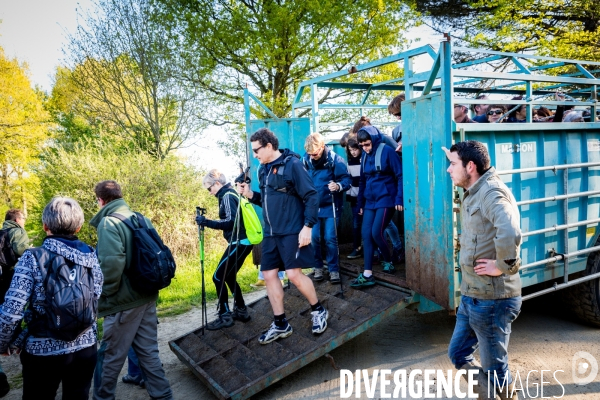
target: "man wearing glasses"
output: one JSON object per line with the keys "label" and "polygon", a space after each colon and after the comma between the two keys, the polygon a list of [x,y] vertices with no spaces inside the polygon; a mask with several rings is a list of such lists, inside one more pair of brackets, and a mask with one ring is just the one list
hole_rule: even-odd
{"label": "man wearing glasses", "polygon": [[466,105],[460,104],[454,104],[454,121],[457,123],[472,123],[476,122],[469,118],[468,112],[468,108]]}
{"label": "man wearing glasses", "polygon": [[323,333],[327,327],[328,312],[319,302],[312,280],[302,273],[302,268],[310,267],[313,262],[313,253],[311,243],[312,229],[318,220],[319,197],[311,179],[297,154],[288,149],[279,150],[279,143],[275,134],[265,127],[255,132],[250,139],[253,155],[260,161],[259,178],[260,192],[254,193],[245,182],[239,185],[239,191],[253,203],[263,207],[264,233],[261,268],[266,282],[268,297],[274,313],[274,321],[266,332],[260,336],[259,343],[266,344],[278,339],[288,337],[294,331],[286,319],[283,301],[284,292],[278,277],[278,271],[285,269],[289,279],[308,300],[312,309],[312,334]]}

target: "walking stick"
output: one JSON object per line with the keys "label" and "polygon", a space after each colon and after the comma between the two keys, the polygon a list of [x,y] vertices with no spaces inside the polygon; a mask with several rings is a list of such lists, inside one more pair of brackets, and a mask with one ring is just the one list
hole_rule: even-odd
{"label": "walking stick", "polygon": [[[207,314],[206,295],[204,271],[204,261],[205,257],[204,248],[204,226],[199,224],[198,229],[200,245],[200,257],[201,267],[202,283],[201,281],[202,289],[201,297],[202,315],[202,335],[204,335],[204,331],[207,324]],[[206,214],[206,208],[196,207],[196,216],[202,216]]]}
{"label": "walking stick", "polygon": [[332,201],[332,205],[334,221],[335,233],[337,242],[337,248],[338,264],[340,280],[340,290],[341,298],[344,299],[343,286],[343,280],[341,272],[340,260],[339,245],[339,241],[337,229],[337,224],[336,211],[334,194],[335,193],[331,192]]}

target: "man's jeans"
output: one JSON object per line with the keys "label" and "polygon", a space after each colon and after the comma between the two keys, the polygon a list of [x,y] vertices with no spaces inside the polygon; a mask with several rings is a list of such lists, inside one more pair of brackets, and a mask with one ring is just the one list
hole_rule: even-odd
{"label": "man's jeans", "polygon": [[323,268],[323,259],[321,249],[321,226],[323,226],[324,236],[326,244],[326,259],[329,272],[339,272],[338,253],[338,242],[336,234],[336,228],[335,223],[340,221],[338,216],[336,219],[332,218],[318,218],[318,222],[312,227],[312,244],[314,249],[315,261],[314,268]]}
{"label": "man's jeans", "polygon": [[495,377],[500,385],[512,383],[512,378],[508,366],[508,347],[512,322],[519,316],[522,300],[520,296],[506,299],[486,300],[473,298],[463,295],[458,309],[455,329],[448,350],[448,354],[454,366],[458,369],[465,364],[474,360],[473,354],[479,347],[482,367],[484,371],[488,371],[490,384],[493,385]]}

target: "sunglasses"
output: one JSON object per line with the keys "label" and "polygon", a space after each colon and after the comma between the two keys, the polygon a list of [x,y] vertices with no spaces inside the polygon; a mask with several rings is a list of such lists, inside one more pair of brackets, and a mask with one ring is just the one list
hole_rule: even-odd
{"label": "sunglasses", "polygon": [[393,114],[393,115],[397,117],[401,117],[401,113],[397,113]]}
{"label": "sunglasses", "polygon": [[257,148],[254,148],[252,149],[255,155],[256,154],[257,154],[260,149],[264,147],[265,146],[261,146]]}
{"label": "sunglasses", "polygon": [[492,111],[488,111],[487,114],[488,115],[499,115],[503,114],[503,111],[501,110],[496,110]]}
{"label": "sunglasses", "polygon": [[210,193],[213,186],[214,186],[216,182],[214,183],[206,189],[209,191]]}
{"label": "sunglasses", "polygon": [[362,143],[358,145],[358,146],[362,148],[367,147],[371,147],[372,145],[372,143]]}

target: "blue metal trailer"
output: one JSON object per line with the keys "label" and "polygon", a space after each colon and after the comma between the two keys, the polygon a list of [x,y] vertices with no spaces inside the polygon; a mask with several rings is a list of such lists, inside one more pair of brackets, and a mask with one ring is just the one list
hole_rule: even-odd
{"label": "blue metal trailer", "polygon": [[[248,136],[261,127],[267,127],[278,135],[281,146],[302,154],[305,137],[312,132],[332,133],[330,143],[337,153],[344,155],[335,138],[367,112],[377,127],[388,127],[398,125],[386,115],[387,105],[393,96],[405,91],[402,113],[406,259],[405,279],[381,282],[381,288],[399,291],[395,296],[385,291],[380,295],[393,303],[381,302],[386,312],[373,311],[372,324],[359,319],[339,327],[339,335],[314,341],[283,366],[265,367],[262,375],[256,373],[255,366],[267,360],[250,340],[256,333],[246,332],[241,339],[228,334],[226,347],[213,334],[208,341],[199,329],[170,342],[172,350],[221,398],[246,398],[362,332],[380,320],[408,305],[424,312],[440,310],[454,312],[459,303],[461,274],[458,258],[461,229],[459,216],[462,191],[454,187],[447,172],[448,162],[441,146],[449,148],[454,142],[472,139],[481,141],[487,146],[494,166],[518,201],[523,235],[521,276],[526,299],[567,288],[576,314],[590,323],[600,327],[600,123],[596,119],[599,63],[453,47],[445,40],[438,50],[425,46],[300,83],[292,108],[292,118],[278,118],[249,91],[245,91],[246,128]],[[509,124],[456,124],[453,120],[454,104],[526,104],[528,122]],[[533,123],[532,110],[539,105],[549,106],[566,105],[590,108],[590,123]],[[345,308],[360,304],[368,314],[368,301],[360,297],[347,302],[321,284],[318,289],[327,291],[327,301],[340,308],[339,315],[343,317]],[[373,71],[392,63],[401,63],[403,76],[381,81],[369,78],[377,75]],[[240,378],[244,386],[225,388],[210,376],[224,368]],[[345,91],[344,102],[321,102],[319,97],[322,90]],[[558,89],[569,95],[569,101],[557,101],[551,98]],[[258,172],[258,161],[249,155],[248,164]],[[489,94],[491,100],[475,99],[481,93]],[[251,119],[254,113],[271,117],[267,119]],[[521,100],[505,99],[509,95],[523,95]],[[258,190],[257,179],[253,179],[252,190]],[[256,362],[244,364],[245,357]],[[421,67],[424,58],[430,65]],[[345,293],[361,293],[351,289]]]}
{"label": "blue metal trailer", "polygon": [[[462,192],[453,186],[446,169],[448,165],[442,146],[449,147],[456,141],[474,139],[485,143],[495,167],[515,196],[520,207],[523,236],[521,277],[524,287],[531,287],[525,299],[583,283],[593,305],[584,318],[600,327],[599,261],[595,255],[600,248],[598,226],[600,222],[600,124],[597,120],[597,87],[600,62],[561,59],[465,48],[452,48],[450,41],[444,41],[437,52],[428,45],[301,83],[293,104],[293,117],[305,110],[305,118],[251,120],[251,101],[267,109],[246,89],[246,123],[248,135],[265,125],[277,134],[284,145],[302,154],[304,139],[310,133],[351,127],[353,120],[335,120],[335,112],[353,111],[354,120],[367,112],[381,118],[372,123],[380,128],[399,124],[381,116],[392,96],[405,91],[406,99],[402,105],[405,229],[407,249],[406,270],[408,286],[424,301],[434,302],[421,309],[428,310],[442,309],[453,310],[458,306],[460,274],[458,259],[460,228],[458,215]],[[528,123],[498,124],[456,124],[453,120],[453,105],[458,104],[526,104]],[[532,123],[532,109],[541,106],[570,105],[590,108],[590,123]],[[404,76],[381,82],[357,82],[352,79],[392,63],[401,63],[404,67]],[[357,103],[318,103],[321,90],[353,91],[361,94]],[[419,58],[428,58],[432,67],[420,71],[414,67]],[[551,98],[558,89],[569,95],[567,100],[557,101]],[[479,94],[486,94],[496,99],[483,100],[474,98]],[[506,95],[523,95],[523,100],[505,99]],[[389,94],[384,99],[376,93]],[[250,160],[257,171],[256,160]]]}

